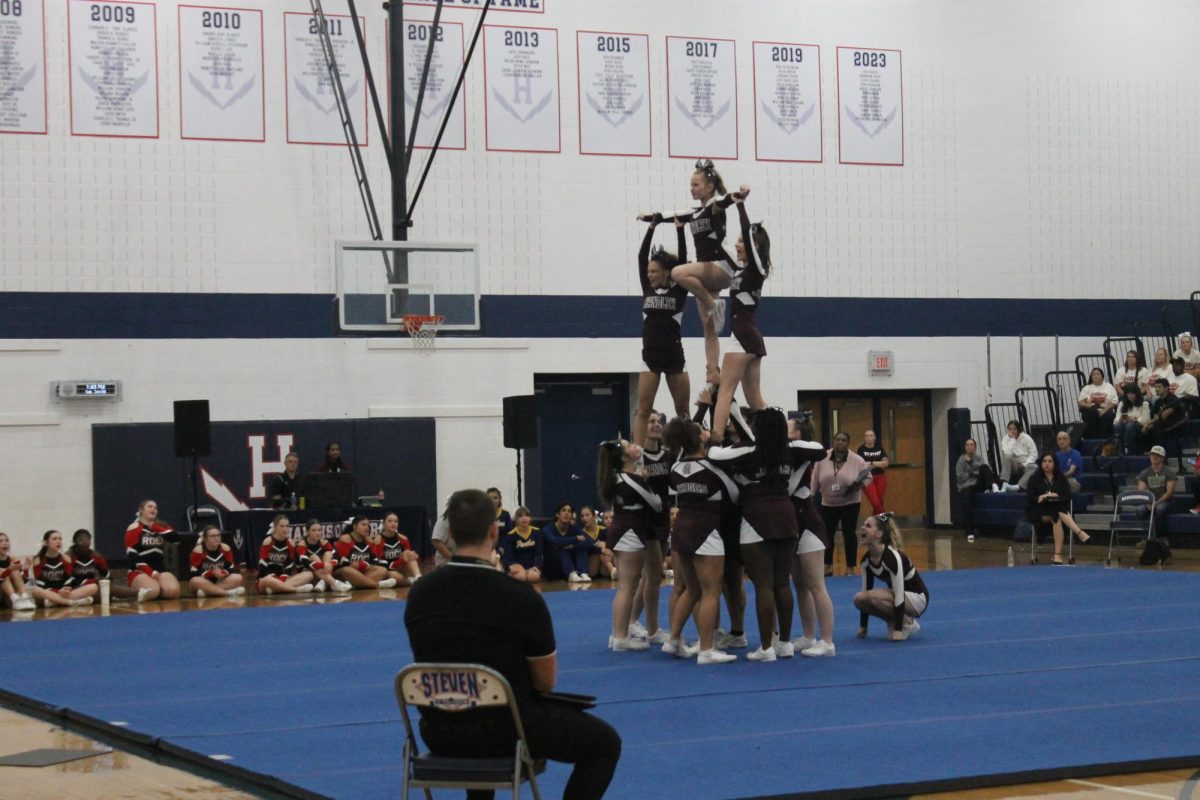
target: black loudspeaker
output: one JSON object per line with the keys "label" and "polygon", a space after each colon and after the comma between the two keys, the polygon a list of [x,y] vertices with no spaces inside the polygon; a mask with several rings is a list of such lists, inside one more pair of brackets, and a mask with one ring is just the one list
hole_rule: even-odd
{"label": "black loudspeaker", "polygon": [[535,395],[503,397],[504,447],[512,449],[529,449],[538,447],[536,404]]}
{"label": "black loudspeaker", "polygon": [[207,456],[211,454],[209,400],[174,401],[174,427],[176,455],[181,457],[188,456]]}

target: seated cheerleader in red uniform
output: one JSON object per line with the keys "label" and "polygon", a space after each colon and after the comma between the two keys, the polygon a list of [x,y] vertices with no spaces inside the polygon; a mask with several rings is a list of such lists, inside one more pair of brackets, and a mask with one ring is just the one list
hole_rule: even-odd
{"label": "seated cheerleader in red uniform", "polygon": [[352,588],[350,584],[336,579],[334,575],[336,560],[332,544],[324,538],[324,526],[319,520],[311,519],[306,523],[305,534],[297,545],[297,558],[301,566],[314,574],[316,578],[315,591],[320,592],[329,591],[341,593],[349,592]]}
{"label": "seated cheerleader in red uniform", "polygon": [[274,517],[270,534],[263,543],[258,564],[258,580],[256,586],[257,591],[267,594],[286,593],[309,593],[313,591],[313,574],[307,570],[297,572],[296,549],[289,537],[290,531],[290,523],[287,515],[279,514]]}
{"label": "seated cheerleader in red uniform", "polygon": [[411,586],[421,577],[420,566],[420,556],[414,551],[408,538],[399,531],[399,516],[393,512],[386,515],[383,522],[383,530],[380,538],[376,545],[379,552],[377,564],[387,569],[389,578],[394,579],[399,586]]}
{"label": "seated cheerleader in red uniform", "polygon": [[99,586],[94,581],[82,586],[74,585],[71,558],[62,552],[63,538],[60,532],[51,529],[44,534],[42,546],[33,560],[31,570],[34,585],[31,590],[32,597],[44,607],[92,605]]}
{"label": "seated cheerleader in red uniform", "polygon": [[231,548],[222,542],[220,529],[215,525],[210,525],[204,528],[199,541],[190,555],[190,575],[188,584],[198,597],[215,596],[236,596],[245,594],[242,575],[238,571]]}
{"label": "seated cheerleader in red uniform", "polygon": [[357,516],[352,522],[350,532],[341,536],[334,546],[338,567],[333,574],[339,579],[348,583],[355,589],[383,589],[395,587],[398,581],[388,575],[388,570],[377,563],[379,558],[376,545],[370,542],[370,520],[363,516]]}
{"label": "seated cheerleader in red uniform", "polygon": [[179,597],[180,586],[176,576],[165,570],[163,559],[163,548],[166,535],[175,532],[171,526],[158,520],[158,510],[156,502],[148,499],[143,501],[139,506],[137,519],[127,527],[125,534],[126,553],[129,564],[128,585],[137,591],[137,602],[156,599],[174,599]]}
{"label": "seated cheerleader in red uniform", "polygon": [[11,557],[11,543],[7,534],[0,531],[0,601],[7,600],[9,606],[16,611],[32,611],[36,606],[28,593],[24,578],[23,565],[20,559]]}

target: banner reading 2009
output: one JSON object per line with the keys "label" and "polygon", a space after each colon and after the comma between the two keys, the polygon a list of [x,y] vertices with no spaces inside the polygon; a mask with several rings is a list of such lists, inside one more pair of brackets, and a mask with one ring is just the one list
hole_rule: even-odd
{"label": "banner reading 2009", "polygon": [[10,0],[0,3],[0,132],[43,134],[47,132],[44,32],[44,13],[42,0]]}
{"label": "banner reading 2009", "polygon": [[577,31],[579,98],[580,152],[584,154],[644,156],[651,156],[651,123],[649,81],[648,36],[636,34]]}
{"label": "banner reading 2009", "polygon": [[68,10],[71,111],[71,130],[74,135],[155,138],[159,136],[156,29],[156,9],[153,3],[71,0]]}
{"label": "banner reading 2009", "polygon": [[[337,107],[334,86],[326,65],[317,17],[309,14],[285,12],[285,43],[287,118],[287,139],[289,143],[322,144],[346,144]],[[348,108],[360,147],[367,144],[369,129],[367,123],[367,88],[352,22],[349,16],[325,14],[326,22]],[[360,20],[366,38],[365,26]]]}
{"label": "banner reading 2009", "polygon": [[901,52],[897,50],[837,47],[840,163],[903,166],[903,121]]}
{"label": "banner reading 2009", "polygon": [[257,10],[189,6],[181,5],[179,10],[181,138],[260,142],[265,140],[263,68],[262,12]]}
{"label": "banner reading 2009", "polygon": [[668,36],[667,41],[669,156],[674,157],[704,157],[734,159],[738,158],[737,91],[735,42],[731,40]]}
{"label": "banner reading 2009", "polygon": [[486,146],[488,150],[531,152],[561,152],[557,30],[552,29],[484,25]]}
{"label": "banner reading 2009", "polygon": [[754,88],[756,159],[765,161],[818,162],[822,160],[822,131],[820,73],[820,50],[818,46],[770,42],[755,42],[753,46],[755,84]]}

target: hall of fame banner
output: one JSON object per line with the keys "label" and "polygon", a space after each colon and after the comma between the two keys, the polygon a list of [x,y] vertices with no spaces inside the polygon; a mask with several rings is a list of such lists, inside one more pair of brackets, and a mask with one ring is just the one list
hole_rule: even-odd
{"label": "hall of fame banner", "polygon": [[[544,13],[544,0],[491,0],[489,11]],[[484,8],[486,0],[442,0],[443,8],[448,9],[457,9],[480,10]],[[439,4],[439,0],[403,0],[405,6],[426,7],[434,7]]]}
{"label": "hall of fame banner", "polygon": [[731,40],[667,36],[668,156],[673,157],[700,157],[734,159],[738,157],[737,87],[735,42]]}
{"label": "hall of fame banner", "polygon": [[651,120],[649,82],[649,36],[642,34],[577,31],[579,129],[580,154],[639,156],[651,156]]}
{"label": "hall of fame banner", "polygon": [[0,0],[0,133],[43,134],[47,132],[44,11],[43,0]]}
{"label": "hall of fame banner", "polygon": [[484,25],[484,47],[485,111],[486,148],[491,151],[536,152],[561,152],[560,121],[560,98],[557,29]]}
{"label": "hall of fame banner", "polygon": [[901,51],[838,46],[837,51],[839,135],[839,162],[847,164],[886,165],[903,166],[904,158]]}
{"label": "hall of fame banner", "polygon": [[152,3],[99,0],[69,0],[68,12],[71,131],[73,135],[148,138],[157,138],[159,134],[156,6]]}
{"label": "hall of fame banner", "polygon": [[823,161],[820,55],[819,46],[774,42],[753,42],[756,159],[762,161],[819,162]]}
{"label": "hall of fame banner", "polygon": [[178,9],[179,23],[180,99],[181,138],[192,139],[265,142],[265,106],[262,11],[257,10],[180,5]]}
{"label": "hall of fame banner", "polygon": [[455,100],[453,94],[465,57],[464,24],[453,22],[440,22],[437,31],[433,33],[431,21],[406,20],[404,26],[405,43],[404,56],[406,131],[411,132],[427,52],[432,41],[433,52],[421,107],[421,115],[414,147],[426,149],[432,148],[442,121],[449,109],[450,116],[440,145],[441,149],[466,150],[466,82]]}
{"label": "hall of fame banner", "polygon": [[[334,84],[326,65],[317,17],[306,13],[284,12],[287,142],[294,144],[342,145],[346,143],[337,106]],[[367,145],[369,130],[367,119],[367,90],[364,71],[351,18],[347,15],[326,14],[325,17],[347,105],[360,146]],[[365,39],[365,25],[360,18]]]}

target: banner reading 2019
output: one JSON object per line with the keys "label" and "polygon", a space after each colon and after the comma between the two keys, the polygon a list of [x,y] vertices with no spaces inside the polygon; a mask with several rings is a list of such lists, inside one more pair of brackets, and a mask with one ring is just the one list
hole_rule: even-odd
{"label": "banner reading 2019", "polygon": [[896,50],[849,47],[837,47],[840,163],[903,166],[904,160],[901,52]]}
{"label": "banner reading 2019", "polygon": [[557,29],[484,25],[486,146],[487,150],[526,152],[561,152]]}
{"label": "banner reading 2019", "polygon": [[43,134],[47,131],[45,60],[44,11],[41,0],[24,0],[20,2],[0,2],[0,132]]}
{"label": "banner reading 2019", "polygon": [[820,75],[820,50],[819,46],[771,42],[754,42],[753,47],[754,65],[755,125],[756,159],[766,161],[821,162],[823,156]]}
{"label": "banner reading 2019", "polygon": [[667,51],[669,157],[701,157],[734,159],[738,157],[737,90],[735,42],[731,40],[667,36]]}

